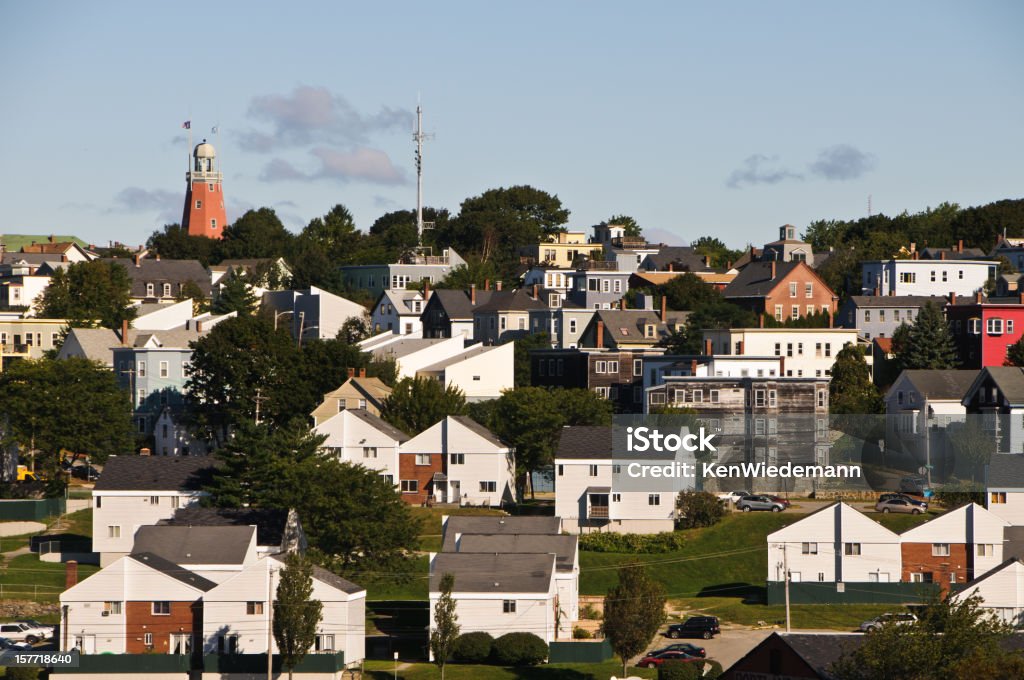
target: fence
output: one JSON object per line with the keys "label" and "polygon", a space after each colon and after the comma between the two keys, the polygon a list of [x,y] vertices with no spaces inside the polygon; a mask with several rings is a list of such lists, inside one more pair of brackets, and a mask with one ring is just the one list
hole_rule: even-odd
{"label": "fence", "polygon": [[[922,603],[935,596],[939,590],[939,584],[894,582],[884,583],[849,583],[790,582],[790,604],[850,604],[854,603],[877,604],[913,604]],[[768,582],[767,587],[767,604],[772,605],[785,604],[785,584],[781,582]],[[963,588],[963,584],[955,585],[950,584],[950,588],[955,591]]]}
{"label": "fence", "polygon": [[191,666],[191,657],[186,655],[148,654],[94,654],[90,655],[80,655],[78,668],[60,668],[57,672],[61,675],[85,674],[106,676],[111,675],[131,674],[132,677],[146,677],[150,674],[182,673],[182,679],[186,678]]}
{"label": "fence", "polygon": [[0,601],[7,599],[31,599],[36,601],[51,600],[56,601],[59,597],[60,593],[65,590],[63,587],[21,583],[0,583]]}
{"label": "fence", "polygon": [[613,651],[609,642],[605,640],[600,642],[566,641],[552,642],[549,647],[549,663],[600,663],[613,657]]}
{"label": "fence", "polygon": [[37,500],[0,500],[0,521],[39,521],[50,516],[63,515],[66,510],[66,500],[62,497]]}
{"label": "fence", "polygon": [[[205,673],[246,673],[251,674],[266,673],[267,654],[232,654],[228,655],[203,655],[203,668]],[[311,653],[306,655],[301,662],[297,664],[294,670],[297,673],[336,673],[345,669],[344,656],[343,652],[335,653]],[[282,672],[281,658],[278,654],[273,656],[273,671]]]}

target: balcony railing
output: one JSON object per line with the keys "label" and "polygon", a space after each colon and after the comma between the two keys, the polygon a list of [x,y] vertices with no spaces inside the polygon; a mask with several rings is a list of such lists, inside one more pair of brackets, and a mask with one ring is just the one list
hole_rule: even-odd
{"label": "balcony railing", "polygon": [[23,344],[3,343],[0,347],[2,350],[2,354],[8,355],[19,354],[29,354],[31,345]]}
{"label": "balcony railing", "polygon": [[591,270],[616,271],[618,268],[618,263],[615,261],[596,260],[584,258],[580,258],[574,261],[574,267],[578,269]]}
{"label": "balcony railing", "polygon": [[606,519],[609,517],[609,506],[591,506],[589,510],[589,518]]}

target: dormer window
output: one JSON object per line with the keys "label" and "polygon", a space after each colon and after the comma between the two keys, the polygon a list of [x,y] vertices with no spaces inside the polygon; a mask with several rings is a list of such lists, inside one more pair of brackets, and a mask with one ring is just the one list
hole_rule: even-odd
{"label": "dormer window", "polygon": [[146,297],[153,297],[155,294],[155,285],[152,283],[146,283]]}
{"label": "dormer window", "polygon": [[655,326],[652,324],[646,324],[645,327],[645,338],[655,338]]}

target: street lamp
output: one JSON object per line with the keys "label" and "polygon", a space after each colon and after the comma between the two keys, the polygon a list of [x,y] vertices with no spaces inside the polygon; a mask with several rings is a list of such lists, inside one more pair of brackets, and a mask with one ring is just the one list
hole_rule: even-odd
{"label": "street lamp", "polygon": [[399,654],[396,650],[393,654],[394,662],[394,679],[397,680],[398,678],[398,662]]}
{"label": "street lamp", "polygon": [[281,312],[274,312],[274,330],[276,331],[278,328],[278,320],[281,316],[289,314],[294,314],[294,311],[290,310],[286,310]]}

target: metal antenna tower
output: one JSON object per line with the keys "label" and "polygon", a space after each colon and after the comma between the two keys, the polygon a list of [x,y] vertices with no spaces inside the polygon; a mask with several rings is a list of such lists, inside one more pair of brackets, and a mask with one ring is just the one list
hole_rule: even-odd
{"label": "metal antenna tower", "polygon": [[412,138],[416,143],[415,159],[417,174],[417,198],[416,221],[418,240],[418,246],[423,247],[423,233],[424,229],[432,229],[434,225],[423,221],[423,193],[422,176],[423,142],[434,138],[433,134],[424,133],[422,127],[422,108],[418,103],[417,108],[417,126]]}

